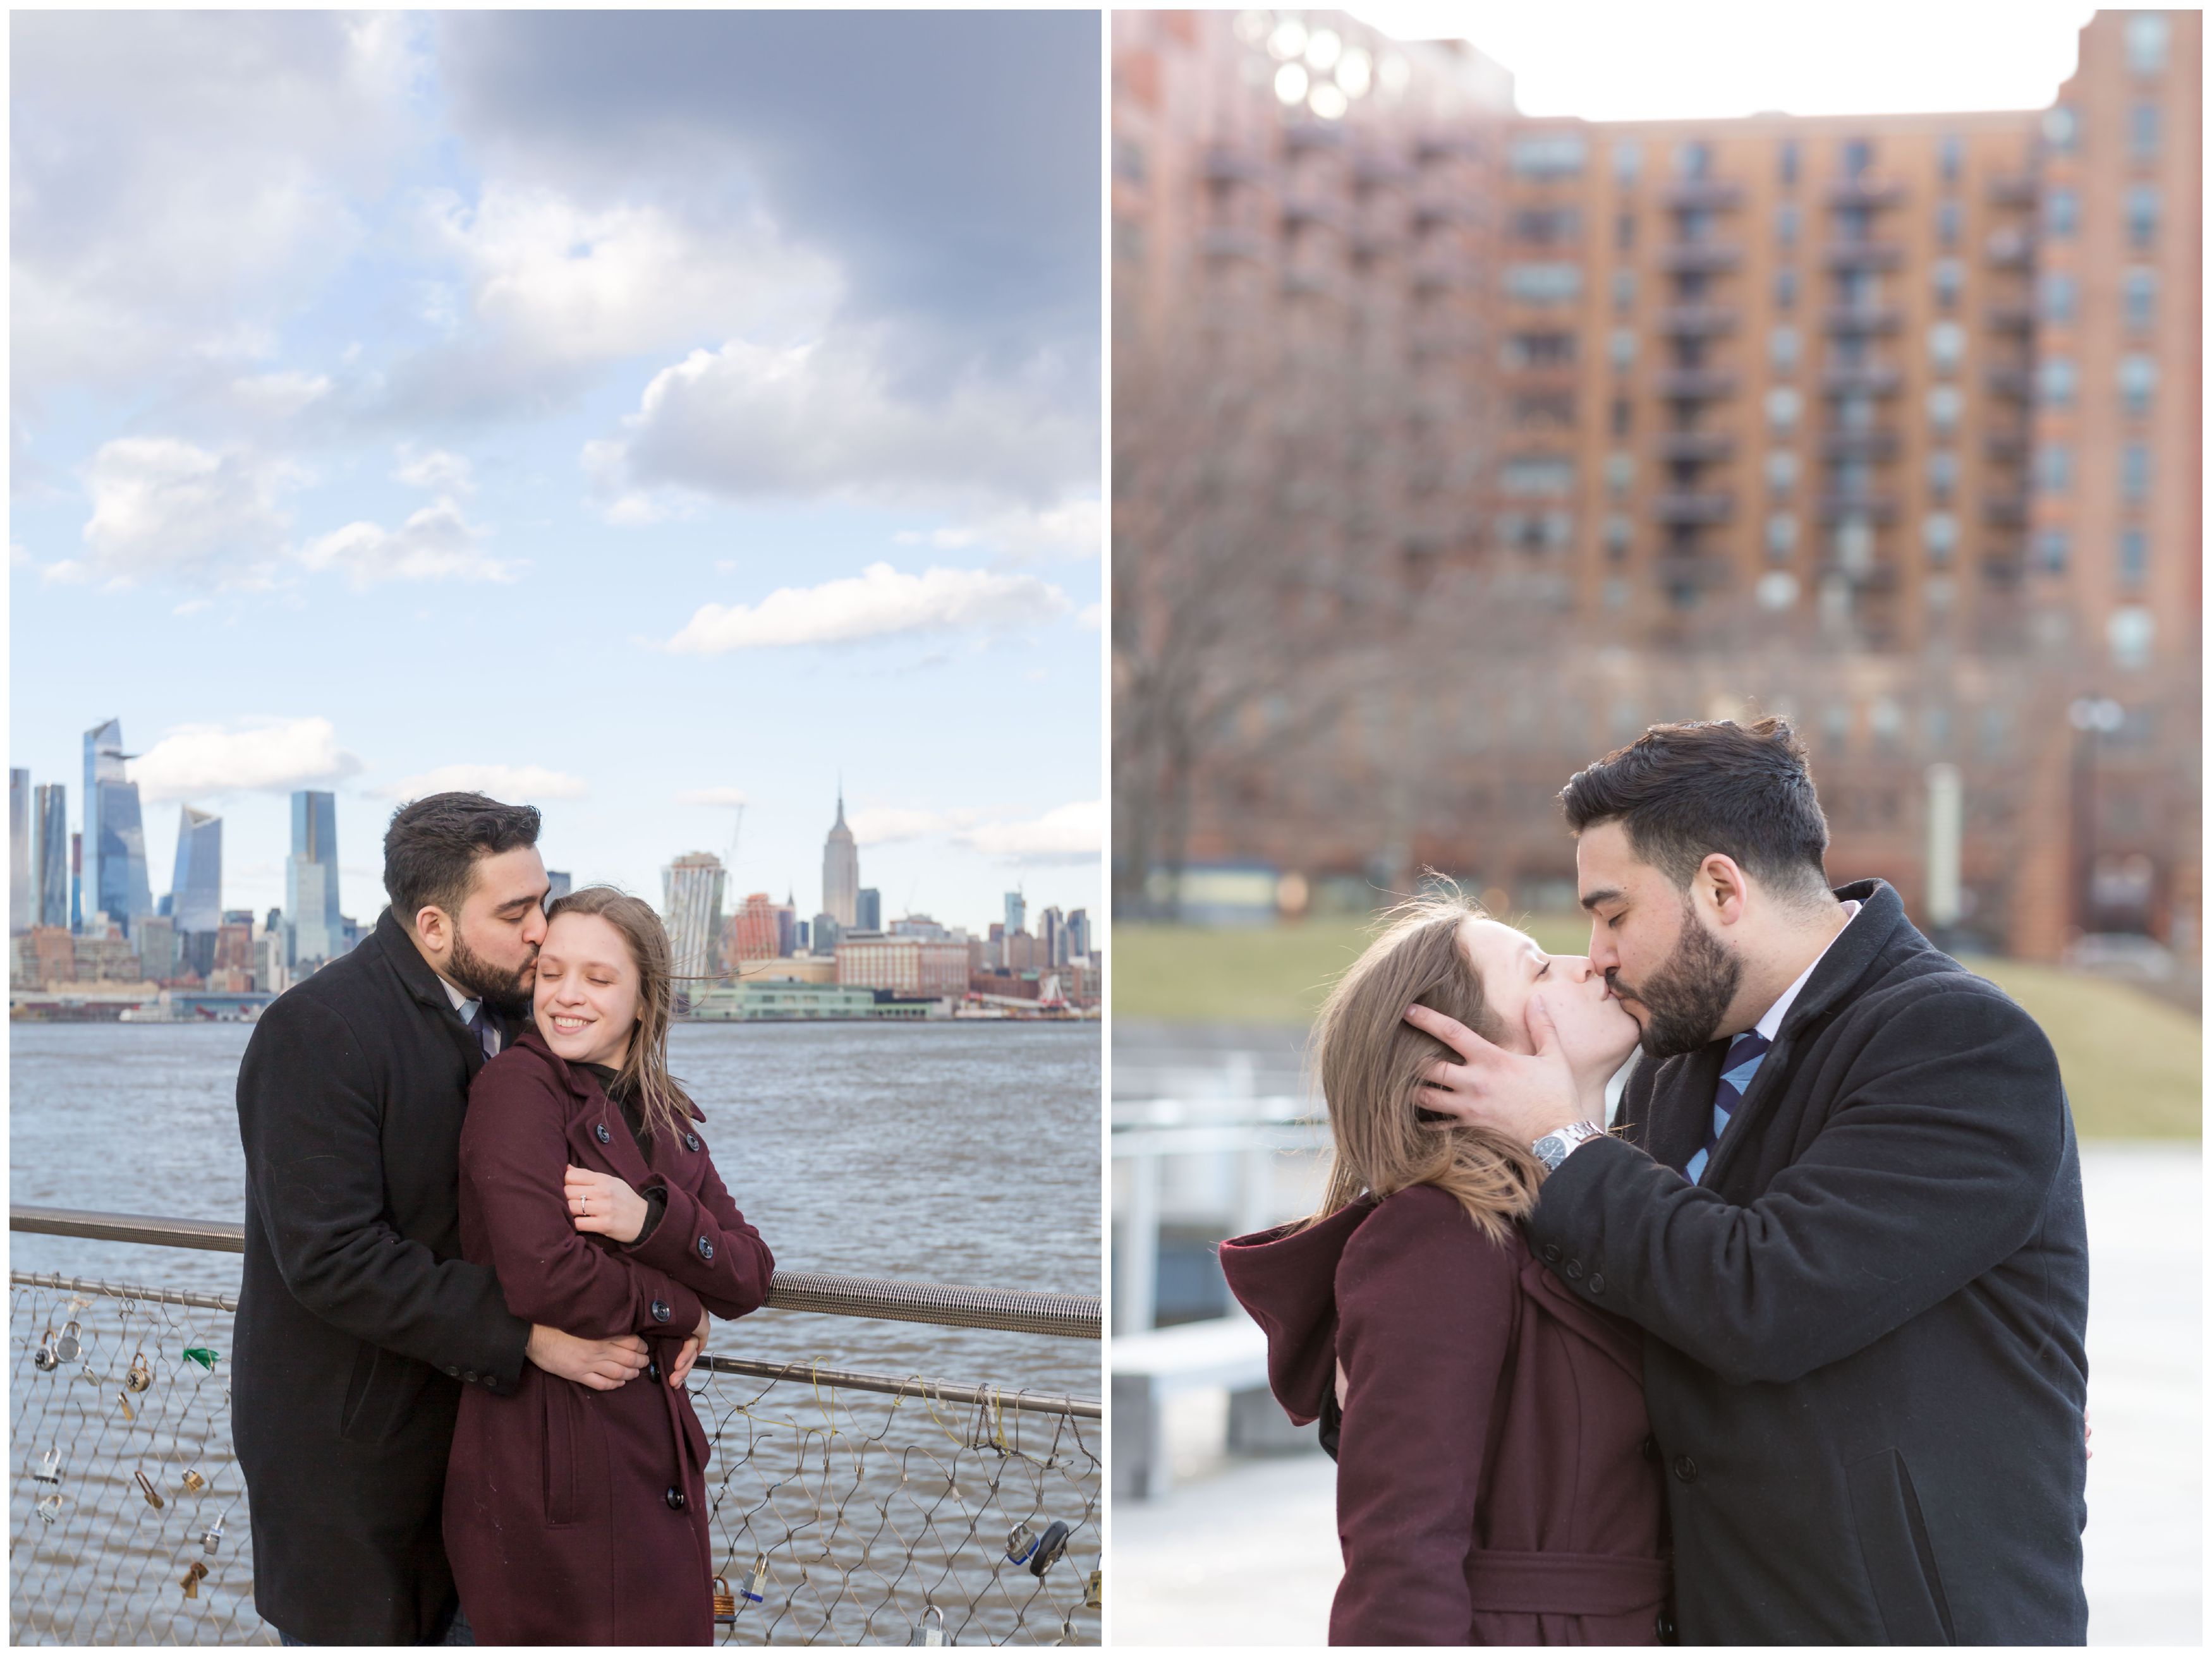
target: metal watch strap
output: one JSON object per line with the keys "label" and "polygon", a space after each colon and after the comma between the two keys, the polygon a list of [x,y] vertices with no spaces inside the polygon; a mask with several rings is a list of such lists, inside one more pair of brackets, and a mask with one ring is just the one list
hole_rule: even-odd
{"label": "metal watch strap", "polygon": [[1589,1140],[1604,1136],[1604,1129],[1588,1120],[1569,1124],[1538,1140],[1532,1147],[1533,1152],[1549,1171],[1556,1171],[1573,1149]]}

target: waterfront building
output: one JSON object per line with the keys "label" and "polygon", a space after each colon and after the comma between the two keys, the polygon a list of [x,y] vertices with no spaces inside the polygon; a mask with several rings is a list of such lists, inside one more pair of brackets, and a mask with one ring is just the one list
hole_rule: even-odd
{"label": "waterfront building", "polygon": [[879,889],[872,888],[860,888],[856,894],[854,925],[857,930],[878,931],[882,930],[882,907]]}
{"label": "waterfront building", "polygon": [[744,962],[775,959],[782,953],[781,919],[784,911],[764,891],[749,894],[729,920],[725,934],[724,962],[733,967]]}
{"label": "waterfront building", "polygon": [[297,977],[345,952],[340,900],[334,793],[318,791],[296,791],[291,796],[291,853],[288,860],[285,904],[289,930],[285,945],[285,965]]}
{"label": "waterfront building", "polygon": [[91,859],[91,890],[82,902],[82,913],[104,912],[127,929],[141,915],[153,913],[139,794],[136,784],[129,781],[119,720],[112,718],[86,731],[84,737],[85,803],[84,842]]}
{"label": "waterfront building", "polygon": [[[1115,582],[1141,646],[1117,664],[1117,725],[1158,730],[1174,765],[1137,752],[1116,768],[1116,900],[1142,906],[1155,871],[1253,861],[1297,875],[1295,889],[1362,906],[1435,865],[1525,907],[1555,900],[1573,870],[1550,800],[1571,771],[1659,719],[1786,712],[1807,737],[1832,826],[1831,874],[1890,878],[1917,919],[2040,959],[2085,931],[2147,933],[2187,956],[2201,948],[2201,12],[2098,12],[2081,31],[2077,69],[2047,110],[1606,123],[1516,113],[1509,75],[1471,46],[1393,41],[1346,15],[1151,11],[1114,15],[1111,206],[1117,467]],[[1206,673],[1230,697],[1192,711],[1225,737],[1195,752],[1143,696],[1146,660],[1179,624],[1221,634]],[[1931,911],[1931,766],[1962,778],[1967,821],[1956,904]],[[1239,618],[1249,569],[1265,569],[1278,601]],[[1546,706],[1528,687],[1535,671],[1579,693]],[[1205,480],[1227,473],[1252,483],[1209,507]]]}
{"label": "waterfront building", "polygon": [[27,768],[9,768],[9,915],[11,937],[26,934],[37,921],[33,890],[33,857],[35,825],[32,815],[32,779]]}
{"label": "waterfront building", "polygon": [[1053,966],[1064,964],[1067,957],[1062,912],[1055,906],[1046,907],[1039,916],[1038,937],[1044,964]]}
{"label": "waterfront building", "polygon": [[1024,931],[1026,921],[1026,904],[1024,896],[1021,889],[1004,894],[1004,930],[1009,935]]}
{"label": "waterfront building", "polygon": [[836,982],[836,963],[834,957],[802,955],[746,963],[740,968],[738,982],[789,982],[832,984]]}
{"label": "waterfront building", "polygon": [[793,943],[789,953],[793,955],[811,955],[811,928],[810,921],[795,919],[795,915],[793,931]]}
{"label": "waterfront building", "polygon": [[858,925],[859,872],[856,842],[845,820],[841,787],[838,794],[836,819],[824,842],[823,883],[823,911],[832,918],[840,927],[849,928]]}
{"label": "waterfront building", "polygon": [[1018,930],[1006,933],[1001,943],[1000,963],[1005,969],[1014,972],[1033,971],[1049,965],[1040,939],[1025,931]]}
{"label": "waterfront building", "polygon": [[67,928],[71,925],[70,876],[72,839],[68,827],[65,784],[37,785],[33,792],[34,841],[33,852],[34,922],[37,925]]}
{"label": "waterfront building", "polygon": [[222,817],[187,805],[182,808],[168,912],[179,937],[213,933],[222,925]]}
{"label": "waterfront building", "polygon": [[1071,962],[1088,960],[1092,955],[1091,929],[1086,909],[1079,908],[1069,913],[1066,920],[1068,940],[1068,958]]}
{"label": "waterfront building", "polygon": [[926,914],[911,914],[891,922],[888,930],[890,936],[935,940],[944,940],[954,935],[950,930]]}
{"label": "waterfront building", "polygon": [[811,953],[821,956],[835,956],[844,927],[834,915],[823,911],[815,916],[811,925]]}
{"label": "waterfront building", "polygon": [[959,996],[966,992],[969,976],[969,952],[966,943],[878,935],[867,937],[847,937],[835,950],[839,984],[885,990],[908,996]]}
{"label": "waterfront building", "polygon": [[914,1020],[927,1016],[927,1003],[897,1003],[880,998],[873,990],[853,985],[747,979],[738,983],[716,985],[702,994],[685,1014],[691,1020],[725,1022],[777,1021],[841,1021],[884,1019]]}
{"label": "waterfront building", "polygon": [[572,876],[570,872],[548,870],[546,874],[549,884],[548,894],[548,901],[555,901],[569,894],[573,889]]}
{"label": "waterfront building", "polygon": [[139,962],[139,974],[150,981],[161,982],[176,976],[179,961],[179,935],[174,920],[165,916],[141,916],[132,940]]}
{"label": "waterfront building", "polygon": [[787,891],[787,899],[776,909],[778,943],[776,952],[777,957],[788,957],[805,952],[805,924],[799,919],[794,895]]}
{"label": "waterfront building", "polygon": [[[698,980],[710,977],[720,969],[720,948],[726,871],[718,856],[704,852],[680,855],[663,873],[664,896],[663,916],[668,931],[677,978]],[[679,982],[679,999],[690,991]]]}

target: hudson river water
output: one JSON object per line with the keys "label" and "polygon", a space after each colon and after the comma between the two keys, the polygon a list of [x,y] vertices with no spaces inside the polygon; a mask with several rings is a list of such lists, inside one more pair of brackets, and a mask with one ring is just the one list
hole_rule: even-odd
{"label": "hudson river water", "polygon": [[[718,1169],[784,1268],[1056,1292],[1099,1293],[1101,1040],[1098,1024],[679,1025],[672,1036],[672,1067],[701,1103]],[[11,1027],[11,1200],[21,1203],[235,1221],[241,1217],[244,1167],[234,1108],[235,1075],[250,1025],[17,1024]],[[836,1367],[1099,1397],[1102,1352],[1091,1342],[769,1312],[717,1328],[711,1350],[774,1360],[815,1357]],[[234,1255],[19,1234],[11,1238],[13,1268],[235,1292],[240,1261]]]}

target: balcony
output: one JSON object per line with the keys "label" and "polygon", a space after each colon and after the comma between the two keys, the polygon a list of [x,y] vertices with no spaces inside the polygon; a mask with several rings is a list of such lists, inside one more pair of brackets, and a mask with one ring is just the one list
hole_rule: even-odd
{"label": "balcony", "polygon": [[1703,369],[1671,369],[1660,371],[1654,378],[1660,396],[1675,401],[1692,401],[1728,397],[1735,393],[1736,382],[1732,373]]}
{"label": "balcony", "polygon": [[1899,440],[1896,432],[1886,430],[1832,433],[1822,438],[1821,452],[1826,460],[1861,460],[1880,464],[1893,460],[1899,450]]}
{"label": "balcony", "polygon": [[1899,268],[1902,262],[1903,250],[1899,244],[1868,240],[1832,243],[1824,250],[1822,257],[1825,266],[1832,270],[1886,270]]}
{"label": "balcony", "polygon": [[1396,253],[1403,246],[1403,238],[1387,228],[1362,227],[1352,231],[1350,240],[1350,249],[1356,258],[1370,261]]}
{"label": "balcony", "polygon": [[1256,183],[1265,176],[1265,167],[1257,158],[1246,152],[1224,149],[1209,150],[1202,162],[1201,173],[1206,183],[1222,185]]}
{"label": "balcony", "polygon": [[1668,273],[1714,272],[1733,270],[1741,263],[1742,253],[1740,245],[1717,242],[1705,243],[1674,243],[1660,250],[1660,264]]}
{"label": "balcony", "polygon": [[1464,285],[1464,267],[1457,262],[1430,256],[1415,264],[1411,273],[1412,285],[1418,293],[1436,293],[1453,291]]}
{"label": "balcony", "polygon": [[1741,205],[1744,191],[1739,184],[1715,179],[1680,180],[1668,185],[1660,196],[1662,204],[1669,209],[1733,209]]}
{"label": "balcony", "polygon": [[1686,337],[1711,337],[1733,333],[1738,322],[1735,306],[1700,305],[1668,307],[1659,312],[1656,318],[1657,329],[1662,335]]}
{"label": "balcony", "polygon": [[1902,311],[1895,306],[1869,305],[1853,305],[1828,307],[1823,313],[1823,328],[1829,334],[1873,335],[1895,332],[1901,325]]}
{"label": "balcony", "polygon": [[1200,246],[1207,258],[1222,260],[1240,259],[1257,262],[1263,258],[1267,247],[1261,235],[1254,230],[1234,227],[1212,227],[1200,233]]}
{"label": "balcony", "polygon": [[1370,153],[1360,155],[1353,163],[1354,183],[1364,188],[1404,185],[1410,183],[1415,175],[1413,170],[1393,155]]}
{"label": "balcony", "polygon": [[1863,207],[1880,208],[1898,205],[1905,197],[1903,185],[1897,181],[1860,178],[1837,181],[1830,185],[1824,195],[1826,203],[1832,207]]}
{"label": "balcony", "polygon": [[2035,205],[2039,189],[2034,178],[2022,175],[2004,175],[1990,178],[1985,188],[1985,198],[1992,205],[2006,207],[2025,207]]}
{"label": "balcony", "polygon": [[1815,573],[1821,579],[1838,576],[1849,583],[1856,591],[1867,593],[1885,593],[1894,589],[1898,581],[1897,570],[1893,561],[1875,557],[1863,562],[1848,562],[1837,559],[1826,560],[1818,565]]}
{"label": "balcony", "polygon": [[1985,312],[1985,324],[1992,331],[2013,333],[2030,333],[2036,325],[2033,308],[2027,303],[2013,302],[1992,305]]}
{"label": "balcony", "polygon": [[1282,129],[1286,147],[1294,153],[1303,150],[1341,149],[1347,143],[1345,129],[1340,124],[1323,122],[1317,119],[1292,121]]}
{"label": "balcony", "polygon": [[1990,391],[1998,396],[2022,402],[2031,401],[2033,394],[2033,375],[2027,367],[2014,366],[1999,366],[1989,368],[1985,374],[1985,384]]}
{"label": "balcony", "polygon": [[2022,433],[1992,433],[1985,437],[1984,447],[1986,457],[1996,463],[2017,464],[2026,460],[2029,446],[2027,438]]}
{"label": "balcony", "polygon": [[2007,228],[1992,233],[1985,245],[1985,258],[1991,266],[2002,269],[2026,269],[2033,264],[2033,239],[2021,229]]}
{"label": "balcony", "polygon": [[1419,197],[1411,206],[1411,221],[1417,234],[1425,234],[1440,227],[1468,227],[1476,224],[1479,216],[1472,204],[1459,199],[1434,192]]}
{"label": "balcony", "polygon": [[2027,505],[2024,495],[1986,495],[1983,501],[1983,519],[1989,526],[2002,528],[2023,528],[2027,521]]}
{"label": "balcony", "polygon": [[1332,271],[1309,267],[1292,267],[1283,270],[1280,278],[1280,292],[1286,297],[1319,298],[1340,300],[1346,297],[1341,280]]}
{"label": "balcony", "polygon": [[1829,367],[1821,375],[1823,389],[1829,395],[1867,394],[1887,397],[1897,393],[1902,383],[1901,371],[1892,366],[1876,364]]}
{"label": "balcony", "polygon": [[1284,199],[1281,210],[1283,224],[1287,230],[1297,230],[1311,225],[1341,232],[1346,227],[1346,216],[1342,207],[1337,203],[1310,197],[1292,197]]}
{"label": "balcony", "polygon": [[1728,523],[1733,517],[1735,498],[1732,494],[1719,492],[1676,493],[1659,495],[1654,502],[1653,518],[1659,524],[1679,526],[1714,525]]}
{"label": "balcony", "polygon": [[1461,134],[1432,134],[1420,139],[1416,147],[1416,159],[1423,167],[1461,160],[1479,160],[1480,152],[1478,141],[1471,136]]}
{"label": "balcony", "polygon": [[1654,452],[1662,461],[1680,464],[1721,462],[1731,458],[1735,451],[1735,439],[1730,434],[1720,432],[1676,432],[1660,434],[1654,443]]}
{"label": "balcony", "polygon": [[1868,489],[1855,489],[1821,494],[1816,506],[1822,523],[1835,524],[1855,519],[1882,527],[1896,522],[1898,506],[1896,496]]}

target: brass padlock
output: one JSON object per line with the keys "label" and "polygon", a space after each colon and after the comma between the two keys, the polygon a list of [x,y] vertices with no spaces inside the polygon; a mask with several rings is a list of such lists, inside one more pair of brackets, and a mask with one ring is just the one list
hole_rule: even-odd
{"label": "brass padlock", "polygon": [[153,1378],[152,1372],[142,1349],[135,1356],[124,1383],[131,1393],[142,1393],[150,1387]]}
{"label": "brass padlock", "polygon": [[227,1513],[220,1515],[215,1522],[203,1535],[204,1550],[210,1556],[217,1554],[223,1534],[223,1528]]}
{"label": "brass padlock", "polygon": [[166,1506],[165,1499],[143,1470],[140,1467],[134,1475],[149,1505],[158,1511]]}
{"label": "brass padlock", "polygon": [[1093,1570],[1089,1574],[1083,1604],[1085,1609],[1097,1610],[1103,1608],[1103,1570]]}
{"label": "brass padlock", "polygon": [[185,1598],[198,1599],[198,1586],[199,1581],[206,1578],[210,1572],[204,1562],[194,1560],[185,1574],[180,1582]]}
{"label": "brass padlock", "polygon": [[744,1596],[748,1602],[757,1604],[764,1602],[764,1592],[769,1573],[768,1562],[764,1555],[759,1555],[757,1558],[750,1585]]}
{"label": "brass padlock", "polygon": [[180,1481],[183,1488],[186,1493],[198,1494],[207,1487],[206,1479],[196,1470],[188,1470],[183,1476]]}
{"label": "brass padlock", "polygon": [[128,1422],[136,1422],[136,1410],[130,1399],[129,1392],[119,1389],[116,1395],[125,1419]]}
{"label": "brass padlock", "polygon": [[72,1317],[64,1325],[63,1332],[54,1346],[54,1355],[60,1362],[76,1362],[82,1348],[80,1338],[81,1323]]}
{"label": "brass padlock", "polygon": [[717,1623],[733,1623],[736,1619],[736,1600],[726,1578],[718,1575],[713,1578],[713,1592],[712,1598],[714,1618]]}

